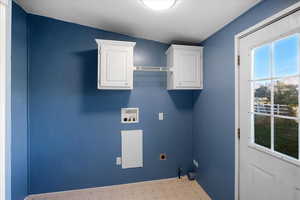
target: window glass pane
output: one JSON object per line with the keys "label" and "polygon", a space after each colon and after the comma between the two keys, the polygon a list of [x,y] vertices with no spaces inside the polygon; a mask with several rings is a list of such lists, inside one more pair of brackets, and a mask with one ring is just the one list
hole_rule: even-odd
{"label": "window glass pane", "polygon": [[269,148],[271,148],[271,123],[270,125],[271,118],[270,116],[254,115],[254,140],[256,144]]}
{"label": "window glass pane", "polygon": [[299,49],[299,37],[298,35],[294,35],[287,38],[278,41],[274,43],[274,76],[277,77],[296,75],[298,72]]}
{"label": "window glass pane", "polygon": [[275,115],[294,116],[298,116],[298,92],[299,80],[298,76],[293,78],[289,78],[285,79],[277,80],[274,81],[274,113]]}
{"label": "window glass pane", "polygon": [[299,151],[298,143],[299,138],[298,137],[298,122],[295,120],[279,118],[275,118],[274,135],[275,139],[274,137],[275,144],[274,146],[275,150],[279,152],[298,159],[299,155],[298,151]]}
{"label": "window glass pane", "polygon": [[271,114],[271,81],[257,81],[253,83],[254,85],[254,112],[257,112]]}
{"label": "window glass pane", "polygon": [[254,49],[253,58],[253,64],[254,68],[253,79],[270,78],[271,76],[271,69],[270,65],[271,57],[271,45],[264,45],[264,46]]}

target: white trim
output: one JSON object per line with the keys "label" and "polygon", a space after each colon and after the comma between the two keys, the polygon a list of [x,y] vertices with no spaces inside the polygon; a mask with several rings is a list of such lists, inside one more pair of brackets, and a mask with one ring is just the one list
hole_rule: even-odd
{"label": "white trim", "polygon": [[204,47],[200,46],[196,46],[184,45],[178,45],[172,44],[167,50],[165,53],[166,55],[172,50],[177,49],[181,50],[194,51],[199,51],[203,50]]}
{"label": "white trim", "polygon": [[237,37],[235,37],[235,200],[239,200],[239,140],[238,136],[239,122],[239,69],[238,56],[240,55],[239,48],[239,38]]}
{"label": "white trim", "polygon": [[300,75],[300,74],[298,74],[296,75],[281,76],[276,77],[266,78],[257,79],[249,80],[251,82],[267,81],[270,81],[280,79],[284,80],[292,78],[296,78],[298,77],[299,79]]}
{"label": "white trim", "polygon": [[287,162],[296,166],[300,166],[300,161],[294,158],[287,155],[273,150],[257,144],[252,142],[248,144],[248,148],[249,147],[251,148],[267,154],[270,156],[272,156]]}
{"label": "white trim", "polygon": [[5,51],[0,52],[0,144],[0,200],[11,200],[11,183],[10,160],[11,128],[11,110],[10,106],[11,84],[11,4],[12,4],[11,0],[6,0],[4,5],[2,0],[1,0],[0,4],[1,8],[0,15],[0,30],[5,30],[4,34],[0,34],[0,46],[1,44],[5,47],[0,48],[0,51],[4,49]]}
{"label": "white trim", "polygon": [[9,4],[9,0],[0,0],[0,3],[7,5]]}
{"label": "white trim", "polygon": [[[5,88],[5,81],[3,81],[3,75],[1,75],[5,73],[4,64],[5,66],[5,56],[3,51],[1,51],[3,48],[2,46],[6,44],[2,43],[5,41],[5,35],[3,35],[1,31],[0,34],[0,46],[1,44],[0,50],[0,166],[0,195],[0,199],[3,200],[5,196],[5,168],[5,140],[5,126],[3,127],[4,123],[5,125],[4,113],[1,111],[5,109],[4,101],[5,103],[5,96],[3,92]],[[0,31],[3,27],[3,19],[5,14],[3,12],[5,9],[4,5],[0,4]]]}
{"label": "white trim", "polygon": [[136,42],[120,41],[113,40],[109,40],[95,39],[96,43],[97,41],[98,46],[107,45],[112,45],[123,46],[134,47],[136,44]]}
{"label": "white trim", "polygon": [[295,12],[300,9],[300,2],[299,2],[277,13],[272,16],[267,18],[259,23],[237,34],[235,37],[239,39],[240,39],[252,33],[257,31],[258,30],[271,24]]}
{"label": "white trim", "polygon": [[[271,150],[274,151],[274,127],[274,119],[275,121],[274,112],[274,100],[275,102],[274,95],[274,80],[271,79],[270,81],[271,81],[271,116]],[[270,60],[271,60],[269,64],[269,68],[271,69],[271,77],[273,77],[273,73],[274,61],[274,43],[275,41],[271,43],[271,52],[269,52],[270,56]],[[252,139],[251,143],[255,143],[255,132],[253,127],[252,130],[253,128]],[[254,102],[254,94],[253,97],[252,101]],[[254,68],[253,66],[250,67]],[[253,60],[255,59],[253,58],[252,58]],[[252,127],[256,126],[253,124],[254,126]],[[254,56],[253,54],[252,56]],[[253,106],[254,108],[254,105]]]}
{"label": "white trim", "polygon": [[240,128],[239,123],[239,67],[237,61],[239,54],[240,43],[240,39],[257,31],[293,13],[299,10],[300,10],[300,2],[298,2],[291,6],[266,19],[259,23],[255,25],[236,35],[235,36],[235,90],[235,200],[239,200],[239,147],[240,149],[239,143],[239,139],[237,135],[237,130]]}

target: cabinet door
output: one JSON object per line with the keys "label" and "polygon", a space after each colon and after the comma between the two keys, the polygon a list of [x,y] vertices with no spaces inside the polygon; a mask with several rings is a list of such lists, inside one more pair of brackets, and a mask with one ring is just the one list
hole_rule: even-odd
{"label": "cabinet door", "polygon": [[181,51],[177,53],[176,58],[176,79],[175,84],[177,88],[192,88],[190,89],[202,87],[201,86],[201,78],[200,80],[201,74],[200,75],[201,71],[200,72],[201,66],[201,56],[200,52],[190,51]]}
{"label": "cabinet door", "polygon": [[101,58],[101,86],[106,87],[119,89],[117,88],[132,88],[132,57],[132,53],[130,48],[109,46],[102,49]]}

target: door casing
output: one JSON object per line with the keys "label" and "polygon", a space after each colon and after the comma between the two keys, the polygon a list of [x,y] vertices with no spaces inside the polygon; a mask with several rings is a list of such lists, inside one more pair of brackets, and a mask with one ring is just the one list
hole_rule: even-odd
{"label": "door casing", "polygon": [[1,6],[5,5],[1,9],[1,27],[4,28],[5,26],[5,32],[0,36],[1,44],[4,44],[2,48],[1,57],[2,62],[0,65],[0,127],[0,137],[1,142],[0,157],[0,200],[11,200],[11,168],[10,164],[11,158],[11,105],[11,46],[11,26],[12,20],[11,18],[12,0],[0,0]]}
{"label": "door casing", "polygon": [[255,25],[236,35],[235,36],[235,200],[239,200],[239,187],[240,169],[239,165],[240,161],[239,157],[240,153],[239,137],[240,131],[240,118],[239,114],[240,110],[239,91],[239,87],[240,83],[239,79],[240,77],[239,72],[240,74],[240,50],[239,52],[240,46],[240,40],[245,37],[274,23],[275,22],[300,10],[300,2],[297,3],[285,9],[270,17]]}

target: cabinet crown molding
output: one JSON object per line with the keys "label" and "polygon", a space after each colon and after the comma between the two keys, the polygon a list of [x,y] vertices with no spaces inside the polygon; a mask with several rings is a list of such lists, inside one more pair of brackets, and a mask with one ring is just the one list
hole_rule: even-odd
{"label": "cabinet crown molding", "polygon": [[111,40],[95,39],[95,40],[99,46],[108,45],[124,46],[129,47],[134,47],[136,44],[136,42],[122,41]]}
{"label": "cabinet crown molding", "polygon": [[195,51],[199,51],[203,50],[203,47],[201,46],[197,46],[181,45],[174,45],[174,44],[170,46],[166,52],[167,55],[171,50],[182,50]]}

